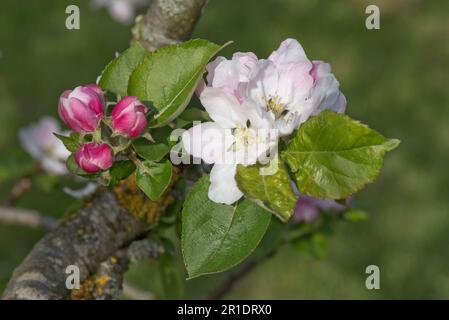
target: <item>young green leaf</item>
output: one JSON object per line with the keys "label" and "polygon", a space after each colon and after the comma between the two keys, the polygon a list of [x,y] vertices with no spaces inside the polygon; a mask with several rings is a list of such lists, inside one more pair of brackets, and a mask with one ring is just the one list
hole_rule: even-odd
{"label": "young green leaf", "polygon": [[60,134],[54,133],[53,133],[64,145],[70,152],[74,152],[77,151],[80,146],[80,145],[77,138],[76,140],[73,136],[65,136]]}
{"label": "young green leaf", "polygon": [[270,222],[271,216],[269,212],[246,199],[241,200],[233,205],[226,205],[216,203],[208,199],[209,177],[205,176],[198,181],[190,191],[183,208],[182,215],[182,251],[189,278],[193,278],[202,275],[224,271],[238,264],[250,255],[257,246],[265,233]]}
{"label": "young green leaf", "polygon": [[148,51],[139,44],[135,43],[108,64],[102,73],[99,83],[100,87],[105,90],[111,91],[122,96],[127,96],[128,83],[131,73],[142,60]]}
{"label": "young green leaf", "polygon": [[126,178],[134,172],[136,168],[135,164],[132,161],[128,160],[124,160],[122,161],[118,161],[114,163],[110,170],[110,185],[114,185]]}
{"label": "young green leaf", "polygon": [[295,240],[292,244],[298,251],[302,253],[318,259],[322,259],[327,256],[328,248],[328,237],[322,233],[318,232],[310,235],[306,237]]}
{"label": "young green leaf", "polygon": [[294,194],[287,171],[284,164],[276,157],[271,161],[269,165],[265,166],[258,164],[246,167],[238,164],[236,176],[236,180],[239,188],[245,195],[249,199],[262,206],[277,216],[281,221],[286,222],[290,218],[294,211],[298,197]]}
{"label": "young green leaf", "polygon": [[133,72],[130,78],[128,89],[128,94],[136,96],[142,101],[151,101],[158,110],[152,121],[148,124],[153,127],[159,127],[167,124],[175,118],[184,110],[191,98],[204,72],[206,65],[212,57],[216,55],[223,47],[205,40],[199,39],[194,39],[178,45],[171,45],[160,49],[146,56]]}
{"label": "young green leaf", "polygon": [[154,162],[146,160],[146,161],[141,162],[141,166],[138,166],[136,176],[136,182],[139,187],[151,200],[155,200],[161,196],[168,186],[171,180],[172,174],[172,166],[170,161],[166,160],[165,162],[159,163]]}
{"label": "young green leaf", "polygon": [[211,119],[208,113],[204,110],[195,107],[189,107],[184,110],[179,116],[179,118],[188,122],[199,121],[211,121]]}
{"label": "young green leaf", "polygon": [[398,146],[400,142],[396,139],[387,139],[367,126],[344,115],[325,110],[317,116],[311,118],[297,129],[287,149],[282,154],[291,171],[300,192],[308,195],[322,198],[339,199],[345,198],[359,190],[366,184],[371,182],[379,175],[383,162],[383,158],[386,152],[392,150]]}
{"label": "young green leaf", "polygon": [[357,222],[364,221],[368,219],[368,213],[362,210],[358,209],[349,209],[343,213],[343,216],[344,220],[352,222]]}
{"label": "young green leaf", "polygon": [[165,126],[160,128],[155,128],[150,131],[150,133],[154,141],[154,144],[148,140],[144,138],[140,138],[133,141],[133,145],[134,149],[139,156],[147,160],[155,161],[159,161],[163,159],[165,155],[169,152],[171,148],[177,141],[170,141],[170,135],[172,130],[169,126]]}

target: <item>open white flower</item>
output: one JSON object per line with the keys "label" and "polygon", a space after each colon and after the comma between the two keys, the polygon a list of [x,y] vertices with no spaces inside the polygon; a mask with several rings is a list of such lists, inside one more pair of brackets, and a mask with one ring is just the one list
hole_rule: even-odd
{"label": "open white flower", "polygon": [[[236,168],[237,164],[249,165],[254,164],[260,159],[264,159],[268,157],[267,152],[275,147],[277,142],[276,132],[252,126],[246,114],[239,111],[245,107],[240,105],[233,105],[227,113],[222,113],[220,108],[212,109],[206,108],[214,122],[207,122],[196,125],[183,134],[182,139],[184,147],[187,152],[195,157],[200,158],[207,163],[214,165],[210,173],[210,178],[211,184],[208,193],[209,198],[213,201],[226,204],[231,204],[238,200],[243,194],[238,188],[234,177],[236,172]],[[229,99],[229,97],[224,97],[220,95],[222,99]]]}
{"label": "open white flower", "polygon": [[317,114],[325,109],[331,109],[337,112],[344,112],[346,101],[339,89],[339,83],[331,72],[329,65],[320,61],[310,61],[298,41],[288,38],[266,59],[258,60],[254,53],[235,53],[230,61],[220,56],[207,66],[207,84],[202,82],[197,89],[200,100],[213,121],[194,126],[183,135],[183,143],[186,151],[195,157],[200,158],[207,163],[214,164],[210,176],[211,184],[208,195],[211,200],[220,203],[230,204],[238,200],[242,195],[234,178],[237,164],[252,165],[262,158],[267,159],[269,153],[274,151],[279,136],[288,135],[311,116]]}
{"label": "open white flower", "polygon": [[61,141],[54,136],[53,133],[65,134],[60,129],[58,122],[53,118],[47,116],[40,119],[37,123],[21,129],[19,132],[19,139],[22,146],[30,155],[38,161],[44,170],[50,173],[58,175],[63,175],[67,173],[65,162],[70,154]]}
{"label": "open white flower", "polygon": [[331,72],[329,65],[320,61],[310,62],[299,42],[293,39],[287,39],[280,45],[279,49],[273,52],[267,60],[260,59],[252,71],[247,87],[247,93],[248,101],[254,103],[257,116],[275,128],[279,130],[280,135],[289,135],[302,123],[306,121],[311,115],[315,115],[325,109],[331,109],[337,112],[344,112],[346,100],[339,90],[339,83]]}
{"label": "open white flower", "polygon": [[210,173],[210,179],[211,183],[208,194],[211,200],[220,203],[231,204],[238,200],[243,194],[238,188],[234,177],[237,164],[251,165],[256,163],[259,159],[266,158],[270,150],[276,147],[277,139],[276,133],[264,125],[263,121],[255,116],[254,105],[246,103],[246,92],[249,79],[253,69],[257,63],[257,57],[252,53],[234,53],[232,60],[227,60],[223,57],[219,57],[207,66],[208,74],[207,78],[208,86],[201,85],[197,91],[203,105],[211,118],[215,122],[208,122],[197,125],[185,132],[182,138],[185,150],[195,157],[200,158],[207,163],[214,165]]}

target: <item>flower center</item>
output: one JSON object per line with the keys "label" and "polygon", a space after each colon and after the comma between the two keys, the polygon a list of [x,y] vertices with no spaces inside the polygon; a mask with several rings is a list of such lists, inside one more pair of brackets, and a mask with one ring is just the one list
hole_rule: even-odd
{"label": "flower center", "polygon": [[257,137],[257,133],[256,133],[252,130],[251,130],[246,127],[239,127],[234,129],[233,133],[235,140],[235,141],[231,148],[234,152],[244,149],[256,142]]}
{"label": "flower center", "polygon": [[276,118],[280,116],[284,110],[284,109],[286,105],[285,103],[281,103],[280,98],[280,97],[276,95],[277,96],[271,96],[267,99],[266,97],[265,99],[267,111],[272,111]]}

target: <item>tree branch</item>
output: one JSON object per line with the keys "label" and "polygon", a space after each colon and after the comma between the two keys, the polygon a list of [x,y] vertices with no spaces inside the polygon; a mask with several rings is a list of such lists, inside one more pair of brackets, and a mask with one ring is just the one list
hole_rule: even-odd
{"label": "tree branch", "polygon": [[201,15],[203,9],[208,0],[153,0],[150,5],[149,9],[145,15],[137,17],[135,26],[132,31],[134,41],[138,41],[146,48],[151,51],[163,46],[187,40],[191,35],[196,24]]}
{"label": "tree branch", "polygon": [[123,294],[124,296],[134,300],[154,300],[157,298],[156,297],[152,292],[144,291],[139,288],[135,287],[135,286],[128,282],[124,281],[123,286]]}
{"label": "tree branch", "polygon": [[7,198],[6,199],[6,204],[10,206],[11,206],[15,205],[18,200],[31,188],[32,184],[32,179],[28,176],[24,177],[23,177],[16,182],[15,183],[12,187],[10,192]]}
{"label": "tree branch", "polygon": [[[156,258],[165,251],[162,245],[149,239],[134,241],[126,249],[120,249],[117,253],[110,257],[105,261],[101,263],[96,274],[90,277],[76,290],[72,290],[70,297],[77,300],[84,299],[106,300],[109,299],[117,299],[121,297],[123,293],[123,274],[128,268],[130,264],[146,258]],[[128,284],[127,288],[129,293],[130,288]],[[135,288],[133,292],[135,295]]]}
{"label": "tree branch", "polygon": [[33,228],[42,228],[47,230],[51,230],[56,228],[58,224],[55,220],[49,217],[44,216],[40,215],[37,211],[28,209],[10,207],[6,207],[0,206],[0,223],[19,225],[25,226]]}
{"label": "tree branch", "polygon": [[59,227],[39,241],[22,263],[15,271],[3,295],[3,299],[59,299],[66,298],[69,292],[65,285],[66,275],[65,270],[70,265],[75,265],[79,268],[81,281],[86,279],[97,271],[100,264],[120,249],[125,244],[148,231],[148,225],[135,218],[119,205],[116,198],[112,192],[101,192],[91,202],[76,215],[63,222]]}

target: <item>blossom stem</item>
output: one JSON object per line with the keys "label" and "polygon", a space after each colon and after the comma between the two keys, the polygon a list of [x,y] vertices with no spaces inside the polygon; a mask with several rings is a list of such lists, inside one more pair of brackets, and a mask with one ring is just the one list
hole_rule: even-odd
{"label": "blossom stem", "polygon": [[101,141],[101,129],[99,125],[98,127],[93,133],[93,141],[96,143],[100,143]]}
{"label": "blossom stem", "polygon": [[144,170],[145,170],[145,169],[142,163],[138,158],[135,153],[136,152],[132,151],[129,156],[129,157],[136,165],[139,169]]}

